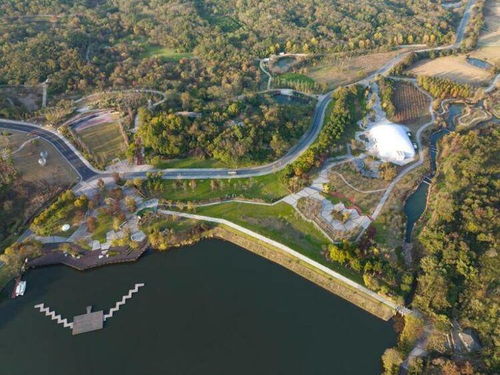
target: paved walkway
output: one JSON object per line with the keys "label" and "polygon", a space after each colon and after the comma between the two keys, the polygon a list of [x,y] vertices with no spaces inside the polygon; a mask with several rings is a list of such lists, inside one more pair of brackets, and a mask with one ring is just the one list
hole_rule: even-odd
{"label": "paved walkway", "polygon": [[232,222],[223,219],[167,210],[157,210],[160,214],[176,216],[196,220],[212,222],[230,227],[281,250],[294,257],[310,265],[319,270],[361,292],[367,295],[381,303],[402,314],[412,314],[413,312],[405,307],[397,304],[391,300],[376,293],[327,267],[280,243]]}

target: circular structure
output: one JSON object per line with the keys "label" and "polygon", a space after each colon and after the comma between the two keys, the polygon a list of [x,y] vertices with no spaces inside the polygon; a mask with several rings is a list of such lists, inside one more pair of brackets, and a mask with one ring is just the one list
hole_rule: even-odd
{"label": "circular structure", "polygon": [[68,231],[70,229],[70,225],[68,224],[64,224],[63,226],[62,224],[61,230],[64,232]]}

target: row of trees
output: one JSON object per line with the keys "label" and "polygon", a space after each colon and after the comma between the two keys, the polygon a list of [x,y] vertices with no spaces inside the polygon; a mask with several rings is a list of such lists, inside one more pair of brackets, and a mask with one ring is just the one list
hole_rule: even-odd
{"label": "row of trees", "polygon": [[465,32],[466,37],[464,39],[461,46],[464,50],[468,51],[472,50],[476,46],[482,29],[484,25],[484,16],[485,0],[478,0],[472,8],[471,10],[471,14],[467,28]]}
{"label": "row of trees", "polygon": [[394,92],[393,81],[389,79],[384,77],[380,77],[378,83],[380,90],[380,97],[382,106],[388,117],[391,118],[395,115],[396,109],[393,103],[393,98]]}
{"label": "row of trees", "polygon": [[307,179],[307,173],[314,167],[319,167],[324,160],[337,144],[347,127],[355,125],[357,118],[354,107],[354,103],[362,97],[363,89],[358,86],[351,86],[337,89],[332,95],[332,102],[327,112],[323,127],[317,139],[311,147],[306,151],[293,163],[287,166],[283,178],[288,182],[290,186],[296,186],[295,179]]}
{"label": "row of trees", "polygon": [[469,85],[456,82],[448,79],[436,77],[427,76],[418,76],[417,81],[419,86],[430,93],[433,97],[437,98],[444,99],[448,97],[457,98],[466,98],[471,97],[474,93],[474,89]]}
{"label": "row of trees", "polygon": [[36,217],[34,218],[30,228],[39,235],[44,236],[49,236],[60,230],[58,226],[67,223],[63,220],[70,221],[74,216],[78,217],[77,221],[82,218],[88,206],[89,199],[84,195],[77,197],[71,190],[67,190],[58,197],[57,200],[44,210]]}

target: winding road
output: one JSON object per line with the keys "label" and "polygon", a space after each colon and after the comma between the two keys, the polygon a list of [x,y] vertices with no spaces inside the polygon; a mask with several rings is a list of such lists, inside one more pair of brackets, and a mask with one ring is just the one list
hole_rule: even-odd
{"label": "winding road", "polygon": [[[321,130],[327,107],[331,100],[331,91],[319,97],[313,116],[311,126],[299,141],[281,158],[268,164],[261,166],[237,169],[170,169],[141,171],[135,172],[126,170],[122,174],[124,179],[137,178],[144,178],[148,172],[161,172],[164,179],[203,179],[255,177],[274,173],[284,168],[298,158],[315,141]],[[97,170],[81,155],[69,141],[56,132],[35,124],[0,119],[0,128],[7,129],[29,133],[39,137],[51,143],[68,161],[78,174],[83,182],[92,180],[101,177],[109,177],[111,172]],[[457,48],[463,40],[467,25],[470,19],[471,11],[477,0],[469,0],[466,6],[463,17],[457,29],[456,41],[451,45],[412,51],[419,52]],[[355,83],[357,84],[367,85],[379,75],[385,75],[410,52],[405,52],[392,59],[371,75]],[[140,92],[161,93],[154,90],[132,89],[131,92]]]}

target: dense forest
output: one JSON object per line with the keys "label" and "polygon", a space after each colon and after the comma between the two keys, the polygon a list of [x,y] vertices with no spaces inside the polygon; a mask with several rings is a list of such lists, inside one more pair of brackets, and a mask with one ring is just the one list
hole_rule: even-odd
{"label": "dense forest", "polygon": [[169,91],[175,96],[184,93],[196,99],[227,97],[258,86],[260,74],[254,59],[282,51],[293,52],[331,52],[358,49],[369,49],[377,46],[424,42],[432,44],[449,42],[453,36],[453,24],[456,16],[432,0],[401,0],[390,2],[382,0],[362,0],[355,2],[348,0],[323,1],[311,0],[240,0],[236,2],[224,0],[143,0],[139,1],[117,0],[94,1],[88,0],[8,0],[0,3],[0,84],[38,84],[48,78],[51,93],[87,91],[102,87],[147,86]]}
{"label": "dense forest", "polygon": [[200,117],[192,119],[174,114],[161,113],[156,115],[142,112],[141,124],[137,136],[154,162],[155,158],[179,158],[189,156],[194,156],[198,158],[208,158],[220,160],[228,165],[238,165],[275,160],[284,154],[304,133],[310,125],[313,106],[310,99],[302,99],[306,103],[288,104],[277,104],[275,99],[268,95],[254,95],[241,100],[233,102],[227,106],[212,106],[211,111],[202,113]]}
{"label": "dense forest", "polygon": [[434,319],[438,327],[449,327],[455,320],[464,328],[472,328],[478,332],[483,347],[476,368],[487,373],[496,373],[500,368],[500,354],[498,350],[499,325],[498,321],[499,299],[498,281],[500,276],[499,239],[498,234],[500,230],[498,185],[500,142],[500,131],[493,124],[483,129],[462,134],[452,133],[443,141],[436,181],[432,189],[425,225],[418,238],[423,250],[416,292],[413,305]]}

